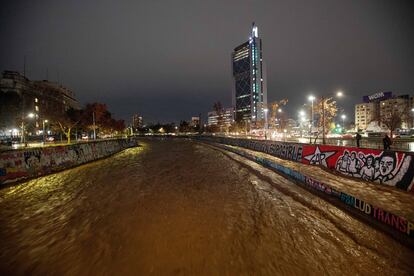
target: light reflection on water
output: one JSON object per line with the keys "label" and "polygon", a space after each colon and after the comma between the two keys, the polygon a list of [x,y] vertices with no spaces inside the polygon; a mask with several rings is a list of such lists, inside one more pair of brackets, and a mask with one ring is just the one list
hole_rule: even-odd
{"label": "light reflection on water", "polygon": [[372,274],[380,272],[388,275],[413,273],[413,252],[298,187],[284,178],[259,166],[234,155],[229,156],[205,146],[188,141],[164,141],[143,141],[143,147],[130,149],[107,159],[0,190],[0,274],[70,274],[74,275],[119,274],[232,274],[297,274]]}

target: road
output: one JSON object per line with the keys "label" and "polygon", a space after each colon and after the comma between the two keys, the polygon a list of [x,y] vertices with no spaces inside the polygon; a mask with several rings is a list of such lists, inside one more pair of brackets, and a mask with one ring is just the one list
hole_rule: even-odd
{"label": "road", "polygon": [[240,157],[199,143],[186,140],[143,140],[140,148],[131,148],[109,158],[0,190],[0,275],[26,274],[43,275],[145,275],[149,274],[210,275],[297,275],[310,274],[353,275],[358,274],[405,275],[414,274],[414,252],[380,232],[366,225],[274,173]]}

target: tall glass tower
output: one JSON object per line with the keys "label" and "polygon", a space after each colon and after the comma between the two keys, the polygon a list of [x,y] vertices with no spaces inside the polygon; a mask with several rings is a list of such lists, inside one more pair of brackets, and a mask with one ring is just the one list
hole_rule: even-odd
{"label": "tall glass tower", "polygon": [[267,93],[265,69],[262,54],[262,42],[258,35],[258,29],[253,22],[252,27],[251,34],[248,41],[235,48],[232,54],[233,87],[233,104],[235,112],[235,121],[250,121],[254,123],[265,119],[264,109],[267,107]]}

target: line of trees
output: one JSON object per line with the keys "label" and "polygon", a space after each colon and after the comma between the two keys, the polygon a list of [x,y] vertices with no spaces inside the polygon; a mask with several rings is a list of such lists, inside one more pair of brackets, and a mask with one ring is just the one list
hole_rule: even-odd
{"label": "line of trees", "polygon": [[[75,127],[77,131],[86,132],[90,133],[95,130],[98,135],[103,137],[117,135],[121,134],[125,129],[125,124],[124,120],[117,120],[112,117],[112,113],[108,111],[106,104],[98,103],[93,103],[91,104],[87,104],[84,109],[77,110],[72,108],[63,113],[50,114],[48,119],[50,122],[50,128],[56,132],[61,132],[66,138],[68,143],[70,143],[73,130]],[[95,124],[93,123],[95,118]]]}

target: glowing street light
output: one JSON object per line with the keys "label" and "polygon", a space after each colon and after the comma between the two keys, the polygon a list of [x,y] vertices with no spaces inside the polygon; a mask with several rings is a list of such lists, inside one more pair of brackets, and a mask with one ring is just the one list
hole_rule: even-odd
{"label": "glowing street light", "polygon": [[311,143],[312,131],[314,119],[314,111],[313,113],[314,107],[313,108],[315,97],[316,96],[310,95],[308,98],[309,101],[311,101],[311,121],[309,127],[309,143]]}
{"label": "glowing street light", "polygon": [[346,115],[344,114],[341,115],[342,123],[342,127],[345,132],[345,123],[344,122],[346,118]]}
{"label": "glowing street light", "polygon": [[30,113],[28,114],[27,115],[27,116],[22,115],[22,126],[21,143],[25,143],[26,142],[25,135],[25,118],[27,118],[31,119],[35,117],[35,114],[34,113]]}
{"label": "glowing street light", "polygon": [[49,120],[46,119],[42,120],[43,130],[43,134],[42,132],[43,136],[43,144],[45,144],[45,123],[48,123],[48,121]]}

